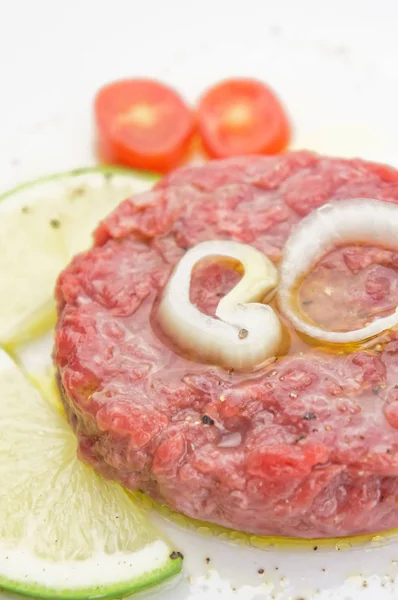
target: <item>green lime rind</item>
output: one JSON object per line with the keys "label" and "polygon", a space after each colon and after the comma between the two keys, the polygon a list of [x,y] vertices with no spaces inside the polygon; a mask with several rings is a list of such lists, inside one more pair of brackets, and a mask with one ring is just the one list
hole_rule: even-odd
{"label": "green lime rind", "polygon": [[91,588],[87,587],[80,589],[66,589],[62,590],[42,587],[42,586],[28,583],[26,584],[16,581],[6,579],[0,576],[0,591],[7,591],[27,597],[53,600],[57,599],[68,600],[113,599],[119,598],[146,590],[158,585],[175,576],[181,571],[183,563],[181,558],[171,559],[164,566],[149,573],[118,584],[113,584]]}
{"label": "green lime rind", "polygon": [[140,171],[123,167],[118,167],[110,165],[101,165],[99,166],[83,167],[64,172],[54,173],[25,182],[15,187],[0,194],[0,202],[15,194],[20,192],[32,186],[48,182],[52,180],[60,179],[68,177],[75,177],[90,174],[100,173],[114,175],[122,175],[128,177],[140,179],[145,179],[154,183],[160,179],[162,175],[148,171]]}

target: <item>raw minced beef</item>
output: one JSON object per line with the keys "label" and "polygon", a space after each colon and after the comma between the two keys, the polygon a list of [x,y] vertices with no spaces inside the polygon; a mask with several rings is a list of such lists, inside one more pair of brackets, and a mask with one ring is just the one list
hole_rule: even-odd
{"label": "raw minced beef", "polygon": [[[179,169],[159,182],[156,189],[123,202],[96,230],[94,248],[76,258],[59,278],[56,292],[59,314],[54,355],[66,409],[78,437],[80,458],[130,489],[139,488],[178,511],[192,517],[259,534],[278,534],[304,537],[335,536],[372,532],[398,526],[398,336],[391,331],[372,345],[345,354],[305,345],[286,323],[290,344],[285,355],[253,374],[241,374],[180,357],[156,324],[156,301],[174,266],[188,248],[204,240],[231,239],[251,244],[276,261],[291,230],[302,217],[329,200],[363,197],[398,202],[398,172],[388,167],[355,160],[329,159],[305,151],[273,157],[245,157]],[[358,327],[368,318],[393,311],[398,299],[398,252],[386,249],[350,246],[336,249],[321,260],[300,287],[302,306],[312,318],[330,328]],[[212,315],[219,300],[240,278],[235,269],[210,262],[195,269],[190,296],[202,311]]]}

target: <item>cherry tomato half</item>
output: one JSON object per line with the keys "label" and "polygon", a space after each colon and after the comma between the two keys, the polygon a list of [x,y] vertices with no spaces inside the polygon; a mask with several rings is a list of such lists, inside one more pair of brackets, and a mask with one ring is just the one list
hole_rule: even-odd
{"label": "cherry tomato half", "polygon": [[98,142],[100,157],[108,162],[161,172],[166,172],[179,164],[188,150],[195,127],[194,114],[175,91],[158,82],[146,79],[119,80],[106,86],[99,91],[95,100],[95,114],[98,130]]}
{"label": "cherry tomato half", "polygon": [[270,88],[258,81],[250,79],[231,79],[222,82],[209,89],[200,100],[198,111],[198,125],[205,149],[211,157],[221,158],[249,154],[273,154],[282,151],[290,141],[290,127],[288,118],[281,104]]}

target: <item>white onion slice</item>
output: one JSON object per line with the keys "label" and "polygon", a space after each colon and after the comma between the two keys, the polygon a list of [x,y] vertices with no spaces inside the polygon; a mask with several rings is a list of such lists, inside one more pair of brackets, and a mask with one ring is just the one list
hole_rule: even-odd
{"label": "white onion slice", "polygon": [[329,251],[340,245],[351,243],[362,243],[398,247],[398,206],[393,204],[371,199],[334,201],[309,214],[293,231],[285,246],[280,267],[279,306],[296,329],[313,338],[336,344],[352,343],[361,341],[375,336],[386,330],[396,326],[398,322],[398,307],[392,315],[373,320],[363,328],[345,332],[329,331],[306,320],[298,314],[294,304],[294,288],[301,278],[306,275],[319,259]]}
{"label": "white onion slice", "polygon": [[[235,369],[248,369],[262,363],[265,359],[275,355],[282,339],[282,329],[278,317],[270,306],[258,303],[277,285],[278,279],[277,269],[267,257],[251,246],[231,241],[207,241],[199,244],[188,251],[177,265],[166,286],[160,303],[158,316],[163,329],[179,347],[194,354],[208,362]],[[190,302],[190,289],[192,269],[200,260],[211,257],[226,257],[240,262],[244,268],[244,275],[237,285],[219,302],[216,312],[217,319],[205,314]]]}

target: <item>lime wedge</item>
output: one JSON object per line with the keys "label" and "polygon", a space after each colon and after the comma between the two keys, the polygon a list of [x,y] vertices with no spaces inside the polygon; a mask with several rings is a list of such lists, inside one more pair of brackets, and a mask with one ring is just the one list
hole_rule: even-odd
{"label": "lime wedge", "polygon": [[64,415],[65,413],[56,380],[56,369],[52,359],[52,353],[54,342],[54,330],[50,329],[46,334],[28,341],[26,343],[13,348],[12,356],[23,371],[25,375],[39,390],[44,399],[48,402]]}
{"label": "lime wedge", "polygon": [[55,316],[53,297],[54,286],[57,276],[75,254],[88,248],[91,243],[91,233],[102,218],[127,197],[150,188],[157,179],[154,175],[120,169],[104,168],[78,170],[29,183],[13,190],[0,197],[0,343],[7,346],[13,346],[41,333],[53,323]]}
{"label": "lime wedge", "polygon": [[0,349],[0,386],[2,392],[0,418],[0,587],[16,593],[43,598],[114,598],[154,585],[181,570],[181,560],[166,540],[162,539],[120,486],[105,480],[89,467],[78,461],[76,454],[77,446],[74,434],[60,412],[52,407],[25,377],[7,353]]}

